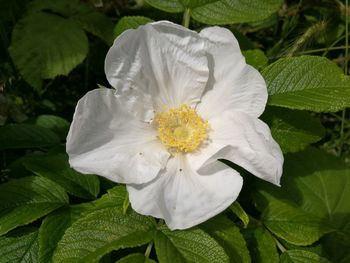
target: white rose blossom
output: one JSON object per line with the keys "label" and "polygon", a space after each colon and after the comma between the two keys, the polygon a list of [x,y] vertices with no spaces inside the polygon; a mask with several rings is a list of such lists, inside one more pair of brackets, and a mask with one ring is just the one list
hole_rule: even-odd
{"label": "white rose blossom", "polygon": [[256,69],[246,64],[237,41],[229,30],[219,27],[208,27],[198,33],[167,21],[161,21],[141,26],[135,30],[127,30],[115,40],[106,57],[105,64],[105,71],[108,81],[116,90],[103,88],[90,91],[78,102],[67,140],[67,149],[70,165],[81,173],[97,174],[115,182],[126,184],[132,208],[139,213],[164,219],[170,229],[185,229],[198,224],[216,215],[228,207],[238,196],[244,182],[238,172],[222,163],[217,159],[226,159],[242,167],[256,176],[279,186],[282,170],[283,158],[279,145],[275,142],[267,125],[258,119],[264,110],[267,99],[267,91],[265,81]]}

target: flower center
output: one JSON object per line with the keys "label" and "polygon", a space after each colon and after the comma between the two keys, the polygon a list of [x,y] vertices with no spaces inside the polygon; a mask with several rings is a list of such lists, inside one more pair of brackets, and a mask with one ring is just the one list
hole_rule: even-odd
{"label": "flower center", "polygon": [[208,137],[207,131],[209,126],[207,121],[204,121],[197,113],[194,109],[187,105],[183,104],[177,108],[172,108],[167,111],[158,113],[155,117],[155,122],[157,126],[159,133],[159,138],[163,144],[170,150],[180,151],[185,152],[191,152],[197,149],[202,142]]}

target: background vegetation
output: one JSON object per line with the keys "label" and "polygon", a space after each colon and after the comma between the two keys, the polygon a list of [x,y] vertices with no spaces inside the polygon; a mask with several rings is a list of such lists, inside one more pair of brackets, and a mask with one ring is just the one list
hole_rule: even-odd
{"label": "background vegetation", "polygon": [[[346,108],[350,107],[350,80],[348,76],[348,25],[350,12],[345,1],[334,0],[140,0],[135,2],[128,0],[0,0],[0,203],[0,262],[245,262],[350,262],[350,115]],[[238,39],[248,63],[260,70],[268,83],[269,101],[262,119],[270,125],[274,137],[280,144],[285,155],[285,163],[281,189],[263,182],[231,163],[232,167],[240,169],[245,181],[243,190],[238,200],[224,213],[196,227],[183,231],[169,231],[161,221],[134,213],[130,207],[124,186],[115,184],[94,175],[87,176],[79,174],[69,167],[64,143],[76,102],[89,90],[108,85],[104,75],[104,57],[114,38],[128,28],[163,19],[186,25],[195,30],[211,25],[221,25],[230,29]]]}

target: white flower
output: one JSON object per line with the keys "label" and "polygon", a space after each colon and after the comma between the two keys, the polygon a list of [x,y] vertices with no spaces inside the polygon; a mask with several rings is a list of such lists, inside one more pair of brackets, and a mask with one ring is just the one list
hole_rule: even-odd
{"label": "white flower", "polygon": [[169,229],[185,229],[205,221],[227,208],[237,197],[242,187],[242,179],[238,172],[217,160],[226,158],[260,178],[278,185],[282,171],[283,157],[279,146],[273,139],[267,125],[258,119],[264,110],[267,99],[267,90],[264,80],[257,70],[246,64],[236,39],[228,29],[217,27],[209,27],[198,33],[169,22],[163,21],[144,25],[135,30],[128,30],[115,40],[107,55],[105,62],[105,70],[109,83],[117,90],[107,89],[96,89],[86,94],[78,103],[67,139],[67,150],[71,166],[82,173],[94,173],[105,177],[113,181],[126,184],[132,208],[139,213],[165,219]]}

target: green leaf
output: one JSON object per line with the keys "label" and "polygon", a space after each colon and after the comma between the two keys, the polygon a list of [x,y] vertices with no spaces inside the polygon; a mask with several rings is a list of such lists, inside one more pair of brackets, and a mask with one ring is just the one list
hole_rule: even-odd
{"label": "green leaf", "polygon": [[85,11],[73,16],[72,19],[76,21],[84,30],[100,38],[105,41],[110,46],[113,42],[113,24],[110,18],[101,13],[97,12],[92,9],[88,8],[87,7]]}
{"label": "green leaf", "polygon": [[26,177],[14,180],[4,184],[0,185],[0,236],[17,227],[30,223],[67,203],[68,203],[68,198],[64,190],[60,186],[45,178],[39,177]]}
{"label": "green leaf", "polygon": [[66,75],[74,68],[83,61],[87,54],[88,50],[88,41],[84,31],[80,28],[76,22],[57,15],[44,12],[36,12],[21,19],[16,25],[12,35],[12,41],[9,50],[11,57],[22,76],[28,83],[38,90],[42,87],[42,79],[54,78],[59,75]]}
{"label": "green leaf", "polygon": [[281,0],[267,0],[263,1],[257,0],[242,1],[238,0],[166,0],[168,1],[160,0],[146,0],[147,3],[156,8],[166,12],[175,13],[183,12],[187,9],[191,9],[191,16],[198,21],[205,24],[229,24],[251,22],[263,20],[278,11],[283,1]]}
{"label": "green leaf", "polygon": [[337,232],[333,232],[324,237],[321,244],[328,258],[332,260],[332,262],[347,263],[349,263],[350,257],[350,235],[344,235],[343,233]]}
{"label": "green leaf", "polygon": [[98,195],[99,191],[99,179],[94,175],[85,175],[78,172],[71,168],[68,162],[68,156],[65,154],[57,154],[53,155],[46,155],[40,156],[26,160],[24,164],[26,168],[36,174],[47,178],[53,181],[61,186],[69,193],[78,197],[89,199],[94,198]]}
{"label": "green leaf", "polygon": [[303,210],[323,218],[327,220],[332,227],[350,234],[350,208],[348,200],[350,200],[350,169],[341,160],[322,151],[312,148],[306,150],[297,154],[293,154],[287,155],[282,180],[283,189]]}
{"label": "green leaf", "polygon": [[120,35],[123,32],[128,29],[135,29],[142,25],[152,22],[153,22],[153,20],[149,18],[140,16],[124,16],[119,20],[114,29],[114,37],[116,37]]}
{"label": "green leaf", "polygon": [[183,6],[179,0],[166,0],[168,1],[160,0],[146,0],[147,3],[152,6],[163,11],[169,12],[172,13],[177,13],[182,12],[185,10]]}
{"label": "green leaf", "polygon": [[28,7],[28,13],[31,14],[42,11],[46,11],[48,10],[61,15],[64,17],[70,17],[76,15],[81,7],[82,6],[86,6],[85,4],[81,4],[79,0],[62,0],[58,1],[46,0],[36,0],[31,3]]}
{"label": "green leaf", "polygon": [[213,238],[198,228],[194,228],[178,231],[171,231],[163,225],[156,234],[155,241],[155,246],[158,259],[160,263],[185,262],[215,263],[216,262],[220,263],[229,262],[229,259],[224,250]]}
{"label": "green leaf", "polygon": [[120,212],[122,209],[122,204],[125,197],[126,191],[125,186],[117,186],[107,191],[109,192],[104,195],[96,201],[81,204],[68,207],[64,207],[54,212],[49,215],[44,219],[39,231],[40,252],[40,262],[49,262],[58,243],[60,241],[66,230],[68,228],[75,222],[79,219],[82,218],[92,212],[110,207],[118,208]]}
{"label": "green leaf", "polygon": [[256,0],[243,1],[237,0],[221,0],[212,2],[199,7],[193,9],[192,13],[192,17],[196,20],[202,23],[209,24],[229,24],[251,22],[262,20],[268,17],[274,13],[278,11],[282,4],[283,0],[264,0],[266,1]]}
{"label": "green leaf", "polygon": [[90,33],[100,38],[105,41],[108,45],[112,44],[113,40],[113,24],[110,18],[109,18],[102,13],[98,12],[93,8],[89,5],[77,0],[62,0],[58,1],[44,0],[36,0],[30,5],[29,12],[32,13],[40,11],[45,11],[49,10],[53,12],[75,21],[85,30]]}
{"label": "green leaf", "polygon": [[292,109],[307,110],[318,112],[334,112],[350,106],[350,78],[344,75],[341,69],[332,62],[323,57],[309,56],[302,56],[300,57],[284,58],[277,61],[265,68],[262,73],[267,82],[269,95],[270,95],[269,105],[284,107]]}
{"label": "green leaf", "polygon": [[52,115],[41,115],[36,118],[35,123],[37,125],[51,130],[55,133],[61,138],[59,139],[65,139],[68,133],[69,128],[70,124],[68,121],[58,116]]}
{"label": "green leaf", "polygon": [[36,125],[24,124],[11,124],[0,127],[0,150],[8,149],[21,148],[28,148],[47,147],[52,146],[59,143],[59,139],[55,133],[50,130]]}
{"label": "green leaf", "polygon": [[271,234],[266,229],[262,227],[259,227],[254,230],[253,235],[254,239],[253,248],[254,254],[254,258],[253,262],[270,263],[278,263],[279,261],[279,255],[276,246],[275,242]]}
{"label": "green leaf", "polygon": [[350,232],[350,208],[348,204],[350,189],[350,169],[337,158],[329,155],[320,150],[310,148],[302,152],[285,155],[284,173],[281,182],[282,188],[278,188],[266,183],[260,183],[259,196],[255,198],[259,208],[263,213],[263,219],[265,224],[273,233],[291,243],[297,245],[307,245],[311,244],[324,234],[330,230],[343,232],[343,234],[349,236]]}
{"label": "green leaf", "polygon": [[108,190],[107,189],[107,194],[103,195],[102,197],[94,201],[93,204],[95,208],[93,209],[99,209],[111,207],[119,208],[122,213],[123,211],[125,200],[128,197],[126,189],[126,188],[127,187],[118,185]]}
{"label": "green leaf", "polygon": [[257,69],[261,69],[267,65],[268,61],[268,59],[264,53],[264,52],[259,49],[255,49],[253,50],[249,50],[243,51],[243,54],[246,60],[247,64],[248,64],[256,68]]}
{"label": "green leaf", "polygon": [[39,262],[50,262],[54,251],[56,248],[59,241],[65,233],[66,229],[72,225],[72,223],[79,219],[83,214],[91,210],[93,206],[90,202],[85,204],[78,205],[67,207],[63,207],[46,216],[41,225],[39,231]]}
{"label": "green leaf", "polygon": [[106,207],[90,213],[73,223],[71,227],[67,229],[64,235],[58,244],[56,251],[54,252],[53,261],[58,263],[61,262],[97,262],[104,255],[114,250],[122,248],[139,246],[150,242],[153,238],[155,230],[155,224],[154,219],[134,213],[123,215],[120,207]]}
{"label": "green leaf", "polygon": [[223,215],[220,215],[215,217],[200,225],[201,230],[202,229],[210,235],[222,246],[229,257],[230,261],[228,262],[236,263],[243,262],[241,263],[251,262],[250,255],[245,241],[239,230],[232,221]]}
{"label": "green leaf", "polygon": [[305,245],[310,245],[320,239],[323,235],[332,231],[332,230],[325,220],[312,214],[306,212],[293,203],[282,199],[282,198],[275,197],[268,192],[260,189],[256,199],[259,204],[258,205],[259,210],[263,211],[262,216],[262,220],[265,226],[274,234],[292,244],[304,246]]}
{"label": "green leaf", "polygon": [[284,153],[291,152],[295,152],[300,151],[304,149],[309,145],[318,141],[322,139],[325,133],[324,127],[321,125],[320,120],[311,116],[308,112],[302,111],[296,111],[275,107],[268,107],[265,111],[262,117],[269,126],[271,130],[273,138],[277,141],[281,148]]}
{"label": "green leaf", "polygon": [[179,0],[185,8],[189,8],[192,9],[198,7],[203,6],[210,3],[216,2],[219,0]]}
{"label": "green leaf", "polygon": [[131,254],[115,262],[118,263],[155,263],[155,261],[151,259],[147,258],[142,254],[138,253],[134,253],[136,254]]}
{"label": "green leaf", "polygon": [[300,250],[290,250],[285,252],[281,255],[280,262],[283,263],[331,263],[330,261],[325,258],[321,257],[318,255],[314,253],[308,251]]}
{"label": "green leaf", "polygon": [[243,222],[244,229],[245,228],[248,226],[249,222],[249,217],[241,206],[238,201],[236,201],[230,206],[230,210]]}
{"label": "green leaf", "polygon": [[0,262],[19,263],[25,262],[28,263],[34,263],[39,262],[38,257],[39,244],[38,243],[38,232],[36,228],[21,228],[23,229],[18,229],[4,236],[0,237]]}

